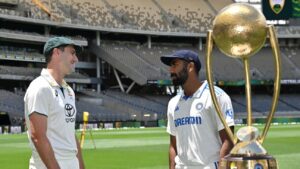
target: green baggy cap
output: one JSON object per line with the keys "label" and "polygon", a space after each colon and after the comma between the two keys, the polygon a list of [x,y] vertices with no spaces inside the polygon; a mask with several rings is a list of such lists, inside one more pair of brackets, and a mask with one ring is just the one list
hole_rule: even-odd
{"label": "green baggy cap", "polygon": [[69,45],[73,45],[76,51],[76,54],[80,53],[82,51],[82,47],[78,44],[77,44],[72,40],[68,38],[62,37],[53,37],[55,38],[51,38],[45,43],[43,52],[45,56],[54,48],[56,48],[60,46]]}

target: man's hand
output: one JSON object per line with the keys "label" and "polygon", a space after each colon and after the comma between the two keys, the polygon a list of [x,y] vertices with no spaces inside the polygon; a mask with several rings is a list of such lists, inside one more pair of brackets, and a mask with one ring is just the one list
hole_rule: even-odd
{"label": "man's hand", "polygon": [[[225,129],[221,130],[220,129],[219,133],[222,143],[222,144],[220,152],[220,159],[227,155],[228,154],[229,154],[234,145],[233,144],[230,139],[225,130]],[[234,131],[234,127],[232,127],[234,126],[230,127],[232,131]]]}

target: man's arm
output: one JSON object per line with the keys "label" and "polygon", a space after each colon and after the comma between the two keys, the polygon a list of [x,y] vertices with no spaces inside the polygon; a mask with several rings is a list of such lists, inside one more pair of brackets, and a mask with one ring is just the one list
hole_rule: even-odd
{"label": "man's arm", "polygon": [[171,135],[170,134],[170,139],[169,154],[169,169],[175,169],[175,158],[177,154],[176,141],[176,137]]}
{"label": "man's arm", "polygon": [[36,112],[33,112],[29,117],[31,132],[31,139],[34,144],[37,151],[41,159],[48,169],[60,169],[59,165],[56,159],[55,158],[54,152],[50,143],[46,135],[47,129],[47,116],[40,114]]}
{"label": "man's arm", "polygon": [[80,169],[85,169],[84,162],[83,163],[82,153],[81,149],[80,144],[75,134],[75,138],[77,146],[78,151],[77,156],[79,163],[79,165]]}
{"label": "man's arm", "polygon": [[[231,149],[233,148],[233,144],[230,139],[225,130],[226,129],[223,129],[219,131],[220,139],[221,137],[222,144],[220,152],[220,159],[224,157],[225,156],[230,153]],[[231,131],[234,131],[234,127],[232,126],[230,127]]]}

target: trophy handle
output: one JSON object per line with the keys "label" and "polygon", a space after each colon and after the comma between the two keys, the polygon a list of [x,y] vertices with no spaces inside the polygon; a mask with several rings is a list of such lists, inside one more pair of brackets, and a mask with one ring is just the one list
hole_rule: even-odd
{"label": "trophy handle", "polygon": [[237,143],[237,139],[235,139],[233,134],[226,122],[224,118],[218,103],[215,92],[212,78],[213,79],[211,71],[211,55],[213,46],[212,31],[210,30],[208,30],[207,37],[207,42],[206,59],[207,59],[206,64],[206,74],[209,85],[209,88],[214,106],[215,106],[216,111],[224,127],[226,132],[233,144]]}
{"label": "trophy handle", "polygon": [[278,42],[275,31],[274,26],[268,26],[268,30],[270,38],[270,41],[274,58],[275,64],[275,76],[274,87],[272,105],[271,110],[269,114],[268,115],[266,124],[264,128],[263,132],[258,141],[262,144],[266,136],[268,131],[273,117],[277,106],[280,90],[281,69],[281,62],[280,53],[279,49]]}

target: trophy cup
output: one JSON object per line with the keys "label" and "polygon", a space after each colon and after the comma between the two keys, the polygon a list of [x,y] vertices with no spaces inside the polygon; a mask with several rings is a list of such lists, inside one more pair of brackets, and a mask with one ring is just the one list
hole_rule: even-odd
{"label": "trophy cup", "polygon": [[[207,78],[212,99],[212,101],[229,137],[234,144],[234,146],[230,153],[221,160],[219,168],[224,169],[277,169],[277,163],[274,157],[268,154],[262,145],[270,126],[270,124],[277,106],[280,88],[280,74],[281,66],[280,53],[277,39],[274,28],[273,26],[267,26],[265,17],[253,7],[247,4],[235,3],[222,9],[213,21],[213,29],[208,31],[207,36],[206,62]],[[230,57],[241,59],[244,65],[245,85],[247,108],[247,125],[238,130],[236,136],[232,133],[225,120],[220,109],[215,93],[213,85],[211,65],[211,55],[214,42],[221,52]],[[261,135],[259,135],[258,129],[252,126],[251,90],[249,66],[249,58],[261,49],[266,41],[267,35],[269,35],[270,42],[272,49],[275,62],[275,73],[273,98],[270,112],[267,118],[265,126]]]}

